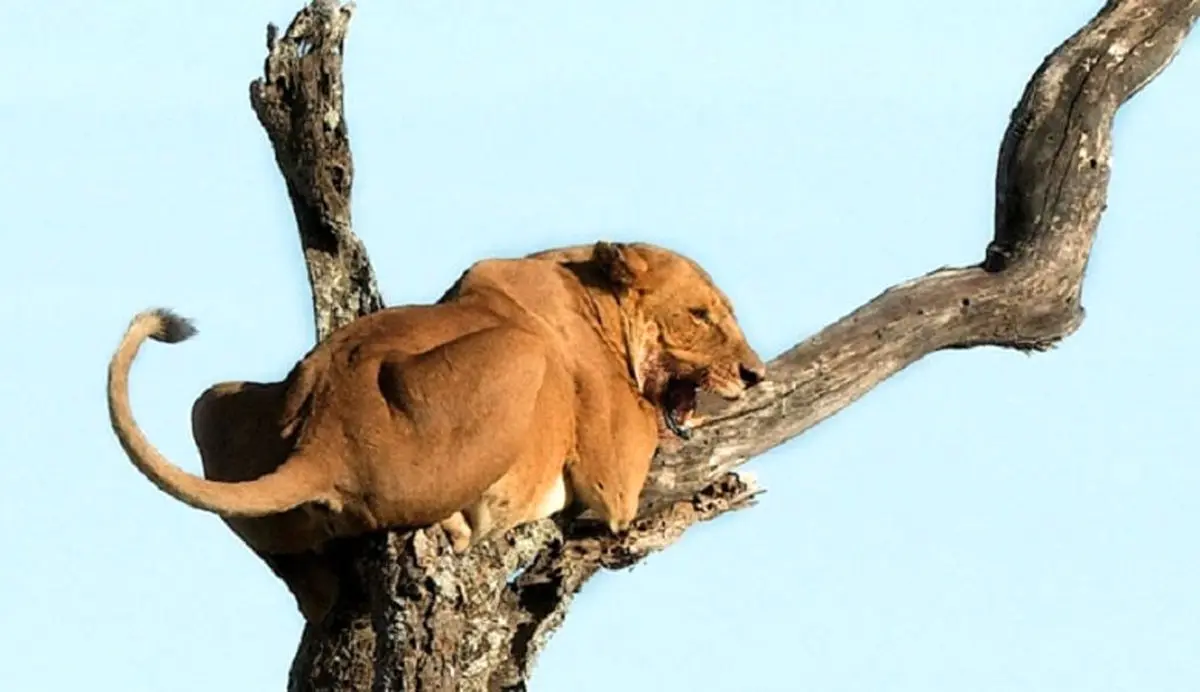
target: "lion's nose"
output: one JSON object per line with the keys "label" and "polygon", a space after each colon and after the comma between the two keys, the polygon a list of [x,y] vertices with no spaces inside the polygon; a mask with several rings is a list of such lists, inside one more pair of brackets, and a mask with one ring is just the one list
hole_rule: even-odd
{"label": "lion's nose", "polygon": [[739,365],[739,375],[746,387],[752,387],[759,383],[765,378],[766,372],[765,366],[760,363],[756,363],[749,366],[745,364]]}

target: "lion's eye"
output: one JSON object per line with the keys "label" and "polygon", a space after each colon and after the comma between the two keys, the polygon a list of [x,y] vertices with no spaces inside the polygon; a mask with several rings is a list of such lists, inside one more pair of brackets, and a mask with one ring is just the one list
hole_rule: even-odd
{"label": "lion's eye", "polygon": [[709,311],[703,307],[694,307],[689,309],[690,314],[695,318],[702,321],[708,321],[710,316]]}

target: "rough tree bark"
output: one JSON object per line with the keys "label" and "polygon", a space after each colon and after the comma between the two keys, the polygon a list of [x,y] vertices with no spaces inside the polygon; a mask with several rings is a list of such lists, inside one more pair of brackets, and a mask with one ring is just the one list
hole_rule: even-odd
{"label": "rough tree bark", "polygon": [[[711,410],[690,441],[658,452],[638,524],[625,536],[611,537],[579,518],[537,522],[455,558],[440,531],[392,532],[345,542],[338,546],[349,574],[361,588],[348,590],[327,625],[306,628],[290,672],[289,690],[439,690],[524,689],[538,652],[561,622],[575,594],[599,568],[623,568],[675,542],[689,526],[753,504],[758,489],[749,477],[733,472],[739,465],[819,423],[917,359],[939,350],[989,345],[1033,351],[1045,350],[1078,329],[1084,314],[1080,299],[1085,266],[1105,202],[1110,171],[1111,125],[1117,109],[1170,63],[1200,12],[1200,0],[1109,0],[1093,20],[1053,51],[1033,74],[1004,134],[998,157],[994,238],[977,266],[940,269],[895,287],[770,362],[768,380],[743,401]],[[342,103],[342,49],[354,6],[316,0],[297,15],[283,36],[270,25],[264,76],[251,84],[251,104],[268,134],[293,205],[312,287],[317,336],[383,305],[364,247],[351,231],[350,198],[353,170]]]}

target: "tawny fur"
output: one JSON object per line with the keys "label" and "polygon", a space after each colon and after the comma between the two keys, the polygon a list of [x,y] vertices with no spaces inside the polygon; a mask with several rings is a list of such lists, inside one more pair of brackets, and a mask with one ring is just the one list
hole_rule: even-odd
{"label": "tawny fur", "polygon": [[179,342],[193,333],[187,322],[163,310],[137,315],[109,364],[108,401],[113,430],[133,464],[163,491],[190,506],[218,514],[288,584],[306,618],[319,622],[333,605],[339,588],[334,565],[320,554],[330,540],[384,528],[443,526],[456,552],[519,524],[550,516],[576,499],[619,533],[635,518],[640,494],[663,427],[665,391],[672,381],[689,381],[731,399],[765,376],[765,366],[744,338],[727,299],[694,261],[652,245],[603,243],[551,250],[520,259],[488,260],[474,264],[436,305],[390,308],[365,316],[334,332],[299,361],[283,382],[224,382],[205,390],[193,407],[193,434],[202,458],[204,479],[172,465],[144,436],[132,417],[127,379],[139,347],[146,339]]}

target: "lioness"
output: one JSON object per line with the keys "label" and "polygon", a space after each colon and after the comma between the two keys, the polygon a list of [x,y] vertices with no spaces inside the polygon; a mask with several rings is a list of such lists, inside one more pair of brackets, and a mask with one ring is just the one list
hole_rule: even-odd
{"label": "lioness", "polygon": [[169,462],[144,436],[134,420],[128,397],[128,375],[140,345],[148,338],[173,344],[195,333],[188,322],[162,309],[135,316],[109,366],[108,403],[113,430],[133,464],[161,490],[190,506],[218,514],[288,585],[308,621],[323,620],[338,594],[334,566],[318,554],[329,540],[379,529],[441,525],[458,552],[497,532],[548,516],[578,500],[619,533],[635,518],[640,494],[661,432],[686,436],[698,387],[735,399],[765,376],[765,365],[743,337],[728,299],[697,264],[678,254],[651,245],[603,243],[550,250],[519,259],[484,260],[471,266],[437,304],[390,308],[362,317],[331,334],[300,360],[281,383],[224,382],[205,390],[192,407],[193,432],[207,478],[192,475]]}

